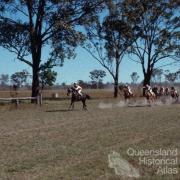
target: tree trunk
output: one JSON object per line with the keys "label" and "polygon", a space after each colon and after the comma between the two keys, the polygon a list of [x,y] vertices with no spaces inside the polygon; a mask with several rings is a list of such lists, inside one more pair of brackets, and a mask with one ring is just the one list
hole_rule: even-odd
{"label": "tree trunk", "polygon": [[[39,72],[38,68],[33,67],[33,73],[32,88],[32,97],[37,97],[39,93]],[[32,102],[35,102],[33,99]]]}
{"label": "tree trunk", "polygon": [[114,80],[114,98],[117,98],[118,96],[118,86],[119,82],[118,84],[119,80],[119,64],[120,64],[118,60],[119,60],[119,55],[117,55],[116,62],[116,68]]}
{"label": "tree trunk", "polygon": [[97,81],[96,84],[96,89],[99,89],[99,81]]}
{"label": "tree trunk", "polygon": [[117,98],[118,96],[118,72],[117,72],[115,77],[114,80],[114,98]]}
{"label": "tree trunk", "polygon": [[[39,94],[40,89],[39,84],[39,69],[40,61],[41,53],[37,54],[35,54],[37,53],[33,54],[33,62],[32,77],[33,75],[32,80],[32,97],[37,97]],[[31,102],[34,103],[36,103],[36,100],[32,100]]]}
{"label": "tree trunk", "polygon": [[114,98],[117,98],[118,96],[118,82],[115,82],[114,87]]}
{"label": "tree trunk", "polygon": [[[150,72],[148,72],[144,74],[144,77],[143,86],[146,86],[147,84],[150,85],[151,78],[151,74],[153,73]],[[143,96],[145,96],[145,90],[143,87]]]}

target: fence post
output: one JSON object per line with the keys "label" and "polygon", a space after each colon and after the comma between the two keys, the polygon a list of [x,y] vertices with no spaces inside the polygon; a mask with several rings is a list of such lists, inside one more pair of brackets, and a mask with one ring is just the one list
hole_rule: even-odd
{"label": "fence post", "polygon": [[16,108],[17,107],[19,107],[19,99],[15,99]]}
{"label": "fence post", "polygon": [[42,93],[39,93],[37,97],[37,104],[40,106],[42,106]]}

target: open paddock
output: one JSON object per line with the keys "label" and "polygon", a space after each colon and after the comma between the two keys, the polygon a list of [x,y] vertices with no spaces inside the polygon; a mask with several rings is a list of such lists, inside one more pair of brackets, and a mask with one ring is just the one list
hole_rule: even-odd
{"label": "open paddock", "polygon": [[[158,166],[140,165],[138,157],[134,156],[129,156],[127,152],[128,148],[132,148],[136,150],[141,150],[152,149],[156,150],[161,149],[180,149],[180,135],[179,131],[180,127],[180,104],[163,105],[161,106],[155,105],[151,107],[136,107],[118,106],[119,100],[107,98],[105,99],[94,99],[87,101],[88,110],[83,112],[81,102],[75,103],[75,111],[67,111],[70,102],[66,100],[58,101],[51,101],[45,100],[42,107],[38,107],[30,104],[23,104],[19,109],[15,109],[10,105],[0,106],[0,179],[7,180],[70,180],[75,179],[80,180],[85,179],[89,180],[96,179],[108,180],[125,179],[133,179],[126,176],[116,175],[114,169],[109,167],[108,156],[113,150],[118,153],[139,171],[140,179],[180,179],[180,166],[179,162],[172,168],[177,168],[178,173],[172,174],[165,173],[165,175],[157,174]],[[112,104],[112,106],[100,108],[99,104]],[[176,157],[180,158],[179,153]],[[171,168],[170,164],[168,167]]]}
{"label": "open paddock", "polygon": [[[94,98],[112,98],[113,96],[113,90],[111,89],[84,89],[83,92],[87,93]],[[43,98],[47,98],[48,99],[53,98],[54,94],[56,93],[60,96],[56,99],[64,99],[68,98],[67,95],[67,90],[63,89],[59,89],[53,90],[54,89],[50,90],[43,90],[42,94]],[[0,98],[8,98],[12,96],[23,97],[27,97],[31,96],[31,91],[29,90],[23,90],[21,89],[16,92],[17,93],[10,91],[6,90],[2,91],[0,91]]]}

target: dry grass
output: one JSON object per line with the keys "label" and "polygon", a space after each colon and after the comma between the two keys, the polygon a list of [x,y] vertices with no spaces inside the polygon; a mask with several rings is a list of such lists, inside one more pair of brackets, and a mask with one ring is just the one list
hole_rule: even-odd
{"label": "dry grass", "polygon": [[[12,105],[6,106],[0,106],[0,180],[77,180],[91,180],[100,179],[104,180],[129,179],[114,175],[114,170],[108,167],[108,155],[112,150],[119,153],[134,166],[139,169],[142,179],[180,179],[180,174],[160,176],[156,174],[157,167],[140,165],[138,163],[138,158],[128,156],[126,151],[130,147],[138,149],[180,148],[180,142],[179,144],[180,135],[179,131],[180,127],[180,105],[145,107],[138,107],[130,108],[126,107],[120,108],[115,108],[99,109],[97,105],[101,102],[105,102],[117,103],[117,100],[109,99],[99,100],[98,99],[88,101],[88,111],[81,110],[81,104],[77,102],[75,111],[66,111],[70,101],[45,101],[42,108],[36,107],[27,103],[19,109],[14,109]],[[180,165],[178,165],[178,170],[180,173]]]}
{"label": "dry grass", "polygon": [[[99,89],[98,90],[94,89],[93,90],[91,89],[84,89],[83,92],[87,93],[94,98],[108,98],[113,97],[113,90]],[[16,92],[18,93],[17,94],[11,91],[0,91],[0,98],[7,98],[12,96],[23,97],[27,97],[31,96],[31,91],[29,90],[20,90]],[[59,94],[59,98],[63,98],[61,99],[67,98],[67,97],[66,93],[67,94],[66,90],[62,89],[58,90],[44,90],[43,93],[43,97],[46,98],[52,98],[54,93],[58,93]]]}

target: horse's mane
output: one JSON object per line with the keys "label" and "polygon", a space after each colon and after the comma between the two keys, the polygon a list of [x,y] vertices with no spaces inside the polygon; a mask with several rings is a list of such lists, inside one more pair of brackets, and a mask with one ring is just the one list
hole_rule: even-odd
{"label": "horse's mane", "polygon": [[70,88],[73,92],[77,90],[73,87]]}

